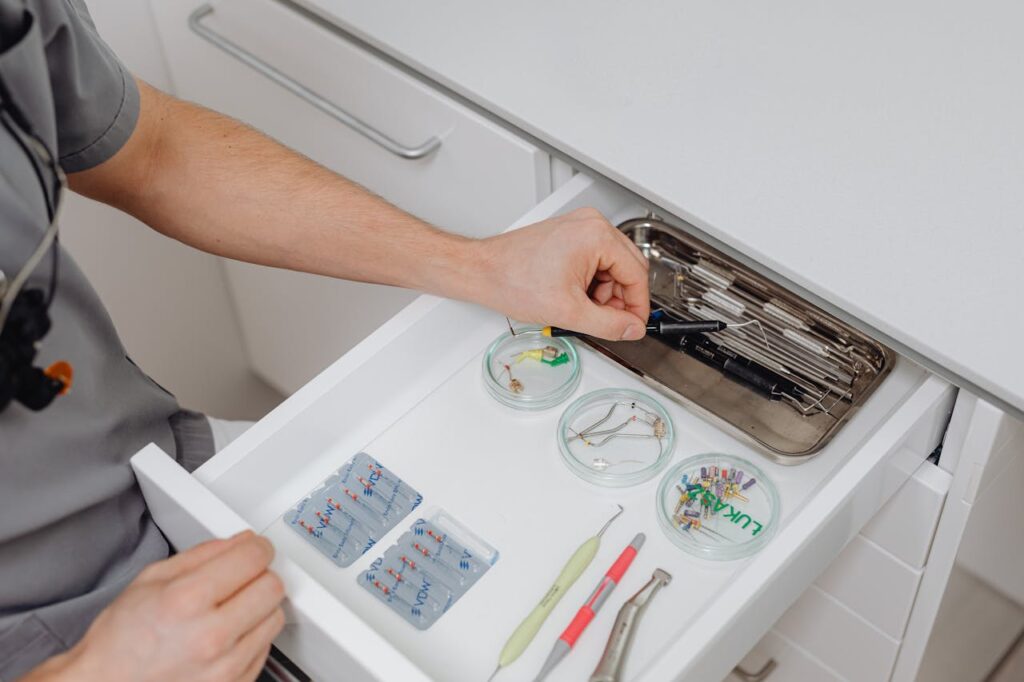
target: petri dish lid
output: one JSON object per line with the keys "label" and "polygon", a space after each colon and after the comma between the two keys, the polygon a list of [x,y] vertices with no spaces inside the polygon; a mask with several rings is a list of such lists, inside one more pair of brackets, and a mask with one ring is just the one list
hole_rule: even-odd
{"label": "petri dish lid", "polygon": [[573,344],[568,338],[560,337],[555,338],[544,336],[539,329],[528,329],[512,334],[506,331],[492,343],[485,354],[483,362],[483,379],[488,392],[499,402],[518,409],[529,410],[542,410],[550,408],[566,400],[578,386],[581,374],[580,358]]}
{"label": "petri dish lid", "polygon": [[569,406],[560,418],[557,434],[558,444],[564,460],[571,470],[589,482],[612,487],[636,485],[652,478],[670,462],[674,444],[674,428],[670,417],[662,405],[650,396],[633,390],[612,388],[595,391],[582,396]]}
{"label": "petri dish lid", "polygon": [[[660,524],[669,539],[686,552],[706,559],[729,560],[750,556],[764,546],[775,532],[782,511],[777,490],[761,469],[744,459],[727,454],[709,453],[689,458],[671,469],[664,477],[659,487],[657,498],[657,510]],[[685,497],[679,489],[686,491]]]}

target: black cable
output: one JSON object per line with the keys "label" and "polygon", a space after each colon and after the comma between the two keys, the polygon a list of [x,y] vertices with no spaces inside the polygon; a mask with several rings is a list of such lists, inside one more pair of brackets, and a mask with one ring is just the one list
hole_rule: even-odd
{"label": "black cable", "polygon": [[[8,104],[9,99],[0,80],[0,120],[27,157],[42,191],[48,220],[52,223],[56,217],[57,204],[62,185],[60,181],[56,158],[50,151],[41,138],[32,131],[30,126],[26,127],[19,124],[17,119],[22,118],[17,110]],[[46,304],[48,311],[55,297],[59,283],[59,235],[51,246],[51,267]],[[48,162],[43,161],[22,136],[30,137],[46,151],[49,158]],[[41,162],[46,163],[54,177],[55,185],[52,189],[48,187]]]}

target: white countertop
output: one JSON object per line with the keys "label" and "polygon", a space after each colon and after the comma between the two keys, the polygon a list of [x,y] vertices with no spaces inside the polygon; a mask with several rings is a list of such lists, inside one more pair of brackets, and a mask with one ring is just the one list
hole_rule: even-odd
{"label": "white countertop", "polygon": [[469,0],[399,1],[299,0],[345,30],[676,215],[830,303],[977,390],[1024,411],[1024,319],[1018,297],[1024,275],[1024,5],[1010,0],[819,3],[790,0],[677,0],[662,2],[575,0],[492,3]]}

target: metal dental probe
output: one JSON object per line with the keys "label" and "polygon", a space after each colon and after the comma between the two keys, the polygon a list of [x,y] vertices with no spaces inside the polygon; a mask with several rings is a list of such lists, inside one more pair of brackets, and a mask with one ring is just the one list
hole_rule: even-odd
{"label": "metal dental probe", "polygon": [[662,569],[656,569],[649,582],[623,605],[618,614],[601,659],[590,678],[590,682],[617,682],[621,680],[623,667],[634,637],[637,625],[643,612],[650,601],[659,590],[671,582],[672,576]]}
{"label": "metal dental probe", "polygon": [[596,535],[586,540],[571,556],[554,582],[539,603],[521,623],[509,638],[500,653],[498,664],[488,681],[492,680],[500,670],[514,662],[525,650],[532,641],[543,623],[565,593],[575,582],[592,561],[600,546],[601,537],[614,520],[624,512],[622,505],[618,505],[618,511],[604,525]]}

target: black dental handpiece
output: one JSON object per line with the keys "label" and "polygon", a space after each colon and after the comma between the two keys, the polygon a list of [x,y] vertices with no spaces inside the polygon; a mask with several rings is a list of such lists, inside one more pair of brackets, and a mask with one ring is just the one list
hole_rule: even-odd
{"label": "black dental handpiece", "polygon": [[727,328],[727,323],[718,320],[688,321],[657,320],[649,322],[646,327],[647,333],[664,336],[684,336],[703,333],[708,333],[721,331]]}
{"label": "black dental handpiece", "polygon": [[785,394],[799,401],[802,397],[803,391],[799,386],[769,369],[751,360],[742,357],[702,336],[685,336],[680,340],[679,350],[721,371],[729,378],[748,387],[770,400],[780,400]]}
{"label": "black dental handpiece", "polygon": [[[647,323],[646,330],[648,335],[673,337],[722,331],[727,328],[727,324],[721,321],[713,320],[711,321],[652,321]],[[545,327],[542,331],[543,335],[551,337],[574,337],[582,335],[574,331],[556,327]]]}

